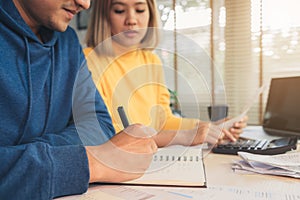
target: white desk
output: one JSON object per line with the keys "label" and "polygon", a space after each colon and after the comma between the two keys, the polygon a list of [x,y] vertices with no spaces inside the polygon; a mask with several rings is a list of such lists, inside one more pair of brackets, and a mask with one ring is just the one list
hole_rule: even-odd
{"label": "white desk", "polygon": [[[208,188],[187,188],[153,187],[131,186],[91,186],[86,194],[60,198],[64,200],[82,200],[87,199],[91,200],[96,199],[126,199],[135,200],[146,199],[157,200],[162,199],[166,200],[183,199],[232,199],[244,199],[275,200],[279,199],[288,200],[300,200],[300,179],[285,177],[268,175],[252,174],[242,174],[234,172],[231,168],[233,161],[241,159],[238,156],[209,153],[204,153],[204,163],[206,172]],[[300,145],[298,145],[297,151],[300,151]]]}

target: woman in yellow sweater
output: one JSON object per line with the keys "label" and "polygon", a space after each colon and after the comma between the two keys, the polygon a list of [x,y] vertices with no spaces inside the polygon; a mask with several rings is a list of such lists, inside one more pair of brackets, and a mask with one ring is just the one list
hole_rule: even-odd
{"label": "woman in yellow sweater", "polygon": [[212,130],[212,126],[209,122],[205,122],[195,119],[181,118],[173,115],[170,108],[170,95],[165,84],[164,75],[161,61],[157,55],[152,52],[158,43],[159,36],[158,23],[159,19],[155,0],[112,0],[100,1],[98,0],[93,2],[93,6],[90,21],[86,35],[88,48],[84,49],[88,63],[93,79],[105,102],[112,117],[113,124],[117,132],[121,131],[123,127],[117,112],[117,107],[123,106],[131,123],[140,123],[154,128],[158,133],[154,137],[158,146],[163,146],[173,144],[193,145],[207,142],[215,144],[219,139],[225,136],[232,140],[236,139],[246,125],[247,118],[237,123],[229,130]]}

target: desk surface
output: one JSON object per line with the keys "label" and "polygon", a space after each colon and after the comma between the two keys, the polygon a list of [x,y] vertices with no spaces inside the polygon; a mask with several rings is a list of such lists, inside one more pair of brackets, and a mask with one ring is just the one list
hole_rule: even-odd
{"label": "desk surface", "polygon": [[[208,189],[201,188],[185,189],[187,188],[154,187],[130,186],[110,186],[92,185],[86,194],[66,197],[60,199],[68,200],[101,199],[152,199],[150,200],[159,199],[197,199],[201,198],[210,199],[249,199],[272,200],[276,199],[293,200],[300,200],[300,179],[278,176],[254,174],[242,174],[234,172],[231,167],[234,160],[241,160],[238,156],[233,155],[213,154],[215,153],[204,152],[204,163],[206,172]],[[296,151],[300,151],[300,146],[299,143]]]}

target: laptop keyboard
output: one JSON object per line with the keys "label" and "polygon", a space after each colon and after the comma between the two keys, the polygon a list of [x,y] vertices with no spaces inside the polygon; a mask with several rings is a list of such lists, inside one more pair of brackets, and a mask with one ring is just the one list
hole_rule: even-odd
{"label": "laptop keyboard", "polygon": [[281,138],[272,140],[260,139],[262,140],[243,139],[239,139],[235,142],[228,141],[221,144],[219,144],[212,149],[212,152],[216,153],[229,154],[233,154],[237,155],[237,152],[240,151],[248,152],[252,153],[270,155],[285,153],[286,152],[297,148],[297,137],[283,137],[285,138]]}

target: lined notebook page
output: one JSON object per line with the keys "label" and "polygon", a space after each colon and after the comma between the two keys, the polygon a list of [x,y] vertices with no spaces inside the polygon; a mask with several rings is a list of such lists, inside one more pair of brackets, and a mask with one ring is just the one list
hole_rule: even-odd
{"label": "lined notebook page", "polygon": [[150,166],[143,176],[138,179],[132,181],[126,182],[131,184],[154,185],[160,185],[183,186],[206,187],[206,181],[204,165],[203,163],[201,146],[192,147],[188,147],[184,146],[175,145],[169,147],[163,148],[159,148],[156,154],[154,155],[153,160]]}

